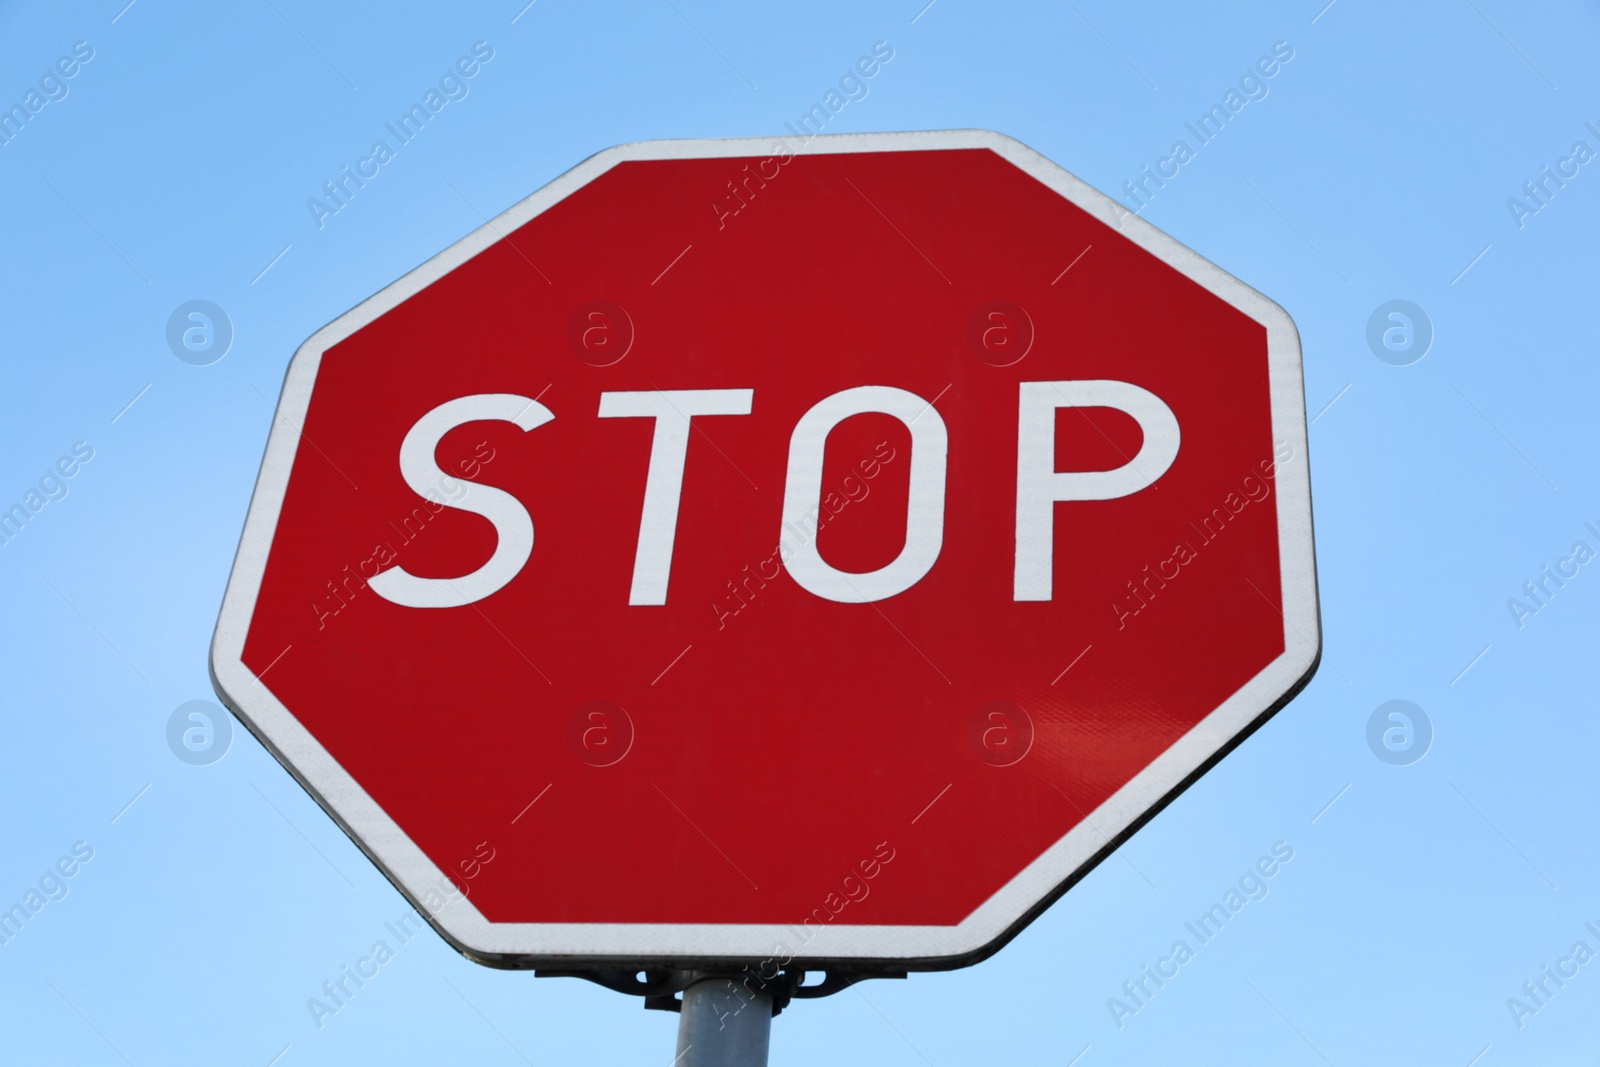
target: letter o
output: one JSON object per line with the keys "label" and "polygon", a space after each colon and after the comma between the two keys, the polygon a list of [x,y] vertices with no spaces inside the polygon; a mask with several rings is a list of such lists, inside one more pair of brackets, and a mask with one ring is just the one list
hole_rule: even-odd
{"label": "letter o", "polygon": [[[814,405],[797,423],[791,436],[782,515],[783,537],[791,540],[792,554],[786,561],[791,575],[801,587],[821,598],[841,603],[867,603],[892,597],[911,587],[930,570],[942,549],[948,434],[942,418],[930,402],[906,390],[884,386],[862,386],[837,392]],[[900,554],[882,569],[853,574],[834,568],[820,557],[815,536],[826,440],[833,428],[848,417],[865,413],[884,413],[901,421],[912,434],[906,538]]]}

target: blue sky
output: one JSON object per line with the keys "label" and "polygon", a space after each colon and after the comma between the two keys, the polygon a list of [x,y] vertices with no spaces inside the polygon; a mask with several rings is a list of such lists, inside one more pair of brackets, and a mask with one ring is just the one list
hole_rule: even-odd
{"label": "blue sky", "polygon": [[[772,1063],[1124,1063],[1571,1064],[1590,1062],[1600,1014],[1600,961],[1586,964],[1518,1027],[1506,1002],[1583,940],[1600,952],[1600,860],[1592,830],[1600,568],[1584,566],[1534,613],[1516,619],[1507,602],[1583,542],[1600,551],[1593,399],[1600,165],[1575,159],[1575,141],[1600,152],[1599,16],[1592,4],[1449,0],[1401,7],[1354,0],[1210,5],[893,3],[715,6],[698,0],[599,6],[552,0],[340,8],[283,0],[217,5],[117,1],[0,6],[0,105],[49,99],[0,150],[7,255],[0,259],[0,497],[7,506],[41,484],[44,505],[0,551],[1,647],[9,740],[0,752],[0,899],[20,898],[65,856],[48,902],[0,953],[8,1057],[89,1064],[419,1062],[668,1063],[676,1019],[586,984],[480,969],[427,932],[406,943],[349,1005],[317,1029],[304,1004],[407,911],[404,901],[270,756],[238,726],[221,761],[196,767],[168,749],[167,719],[184,702],[210,698],[206,648],[289,355],[320,326],[601,147],[645,138],[773,135],[810,108],[877,40],[896,54],[829,132],[984,127],[1014,136],[1113,196],[1282,41],[1294,58],[1142,211],[1146,218],[1285,306],[1303,338],[1325,650],[1322,668],[1307,691],[1002,952],[976,968],[879,984],[791,1009],[775,1022]],[[320,229],[305,203],[478,40],[495,51],[459,98]],[[1295,851],[1257,900],[1119,1028],[1107,1004],[1278,841]],[[190,300],[213,301],[232,322],[231,348],[208,367],[177,359],[166,341],[169,316]],[[1420,306],[1434,334],[1424,359],[1399,367],[1368,347],[1368,318],[1392,299]],[[1368,718],[1396,698],[1423,709],[1434,736],[1421,760],[1395,766],[1368,748]],[[1548,167],[1577,170],[1539,204],[1523,190]]]}

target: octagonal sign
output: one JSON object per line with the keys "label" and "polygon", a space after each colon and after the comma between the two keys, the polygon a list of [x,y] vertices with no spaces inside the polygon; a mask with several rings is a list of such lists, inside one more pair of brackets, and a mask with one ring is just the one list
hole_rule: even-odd
{"label": "octagonal sign", "polygon": [[291,361],[212,649],[213,676],[224,700],[453,945],[478,961],[508,966],[596,963],[701,965],[761,959],[890,968],[956,966],[992,952],[1300,688],[1319,657],[1300,356],[1294,325],[1277,305],[1012,139],[977,131],[627,145],[591,158],[313,335]]}

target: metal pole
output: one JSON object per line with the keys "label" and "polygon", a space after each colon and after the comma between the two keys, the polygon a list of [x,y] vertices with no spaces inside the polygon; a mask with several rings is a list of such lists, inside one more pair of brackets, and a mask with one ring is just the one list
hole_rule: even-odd
{"label": "metal pole", "polygon": [[773,1002],[771,995],[753,992],[742,983],[722,977],[700,980],[683,991],[676,1057],[673,1067],[767,1067]]}

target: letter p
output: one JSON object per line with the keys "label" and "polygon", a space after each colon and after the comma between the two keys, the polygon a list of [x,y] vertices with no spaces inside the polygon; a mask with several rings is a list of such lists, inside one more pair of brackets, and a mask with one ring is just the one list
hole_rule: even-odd
{"label": "letter p", "polygon": [[[1179,450],[1179,425],[1171,409],[1151,392],[1130,383],[1112,380],[1020,382],[1015,543],[1014,601],[1047,601],[1052,599],[1055,503],[1067,501],[1109,500],[1133,494],[1155,483],[1170,467]],[[1055,426],[1057,409],[1101,407],[1120,410],[1136,420],[1144,437],[1139,452],[1124,465],[1107,471],[1059,472],[1055,470]]]}

